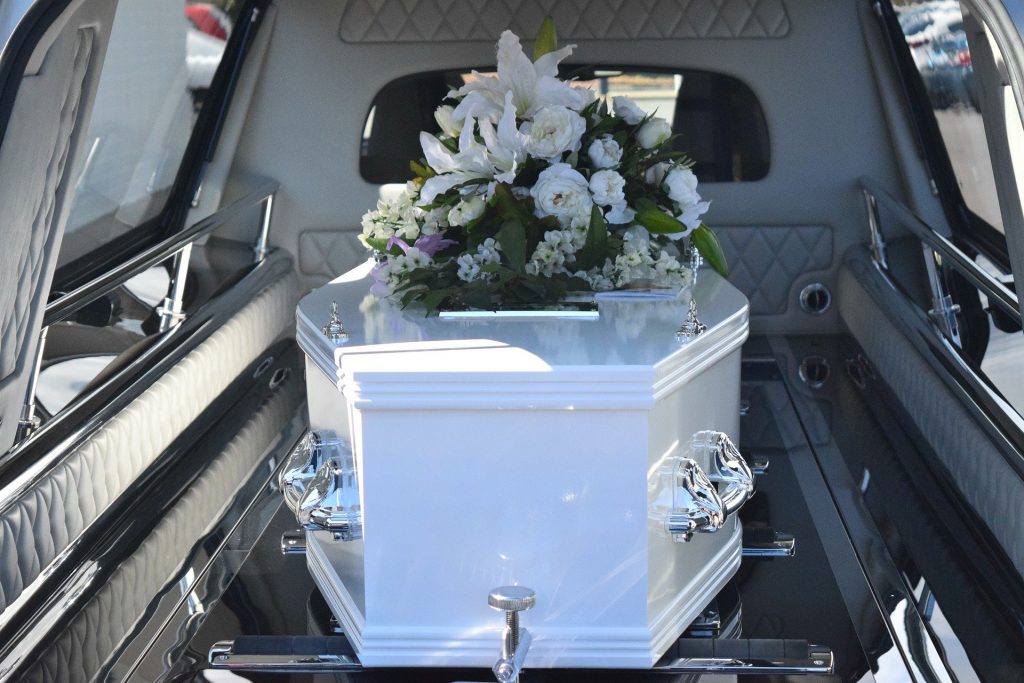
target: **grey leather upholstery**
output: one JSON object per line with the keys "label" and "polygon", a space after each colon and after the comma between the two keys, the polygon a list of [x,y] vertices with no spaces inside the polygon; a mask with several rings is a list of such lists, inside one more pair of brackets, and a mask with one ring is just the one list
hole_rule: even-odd
{"label": "grey leather upholstery", "polygon": [[[260,407],[189,488],[130,557],[116,569],[109,579],[83,607],[21,679],[27,681],[90,681],[100,672],[105,660],[130,633],[136,622],[145,617],[150,602],[168,582],[178,578],[194,544],[222,518],[240,483],[247,480],[296,407],[301,404],[304,386],[298,377],[286,383]],[[199,349],[200,354],[210,354],[211,349]],[[207,362],[217,362],[212,355]]]}
{"label": "grey leather upholstery", "polygon": [[601,38],[616,39],[713,38],[782,38],[789,32],[790,22],[783,0],[719,0],[712,2],[697,0],[608,0],[586,3],[551,0],[410,0],[350,0],[344,9],[339,34],[342,40],[349,42],[399,42],[493,40],[499,31],[509,28],[521,36],[533,36],[546,14],[556,19],[560,36],[568,40]]}
{"label": "grey leather upholstery", "polygon": [[880,376],[884,377],[952,478],[959,486],[964,497],[999,542],[1019,572],[1024,576],[1024,537],[1019,523],[1024,517],[1024,483],[996,449],[971,415],[901,332],[900,317],[912,314],[909,303],[895,295],[876,301],[861,282],[876,276],[865,248],[857,248],[846,260],[840,271],[838,305],[843,320],[875,366]]}
{"label": "grey leather upholstery", "polygon": [[750,302],[751,316],[782,314],[797,303],[800,289],[818,278],[825,277],[833,262],[833,230],[827,226],[771,226],[767,227],[747,226],[716,226],[715,231],[721,242],[729,263],[730,270],[729,281],[746,294]]}
{"label": "grey leather upholstery", "polygon": [[34,486],[23,492],[0,491],[0,603],[0,611],[5,609],[33,584],[53,561],[133,482],[237,375],[286,330],[292,329],[297,291],[295,276],[290,274],[267,288],[130,404],[71,453]]}
{"label": "grey leather upholstery", "polygon": [[35,358],[41,319],[68,209],[67,205],[76,161],[81,151],[81,131],[95,92],[97,65],[102,58],[114,2],[107,0],[79,3],[59,30],[47,34],[36,49],[22,78],[0,152],[0,213],[3,217],[4,248],[0,252],[0,453],[12,445],[28,379]]}

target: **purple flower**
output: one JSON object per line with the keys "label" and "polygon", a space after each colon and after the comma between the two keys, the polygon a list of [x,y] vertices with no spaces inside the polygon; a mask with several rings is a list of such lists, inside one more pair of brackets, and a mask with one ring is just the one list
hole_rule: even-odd
{"label": "purple flower", "polygon": [[453,240],[447,239],[440,234],[436,233],[429,235],[424,235],[419,237],[414,244],[414,246],[432,258],[437,252],[457,243]]}

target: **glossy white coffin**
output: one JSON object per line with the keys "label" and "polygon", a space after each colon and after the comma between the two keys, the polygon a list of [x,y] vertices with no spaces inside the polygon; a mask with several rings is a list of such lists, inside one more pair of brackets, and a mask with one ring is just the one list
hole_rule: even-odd
{"label": "glossy white coffin", "polygon": [[[674,542],[664,525],[672,501],[672,471],[679,457],[708,458],[690,448],[694,433],[713,428],[738,439],[740,348],[748,333],[748,305],[742,294],[711,271],[702,270],[693,291],[706,332],[684,345],[674,336],[687,311],[689,289],[676,301],[612,301],[601,303],[599,320],[440,320],[367,296],[366,266],[311,292],[298,306],[298,339],[307,356],[307,380],[311,428],[333,430],[349,443],[354,454],[362,518],[362,539],[345,542],[322,530],[307,533],[309,569],[366,666],[491,666],[499,655],[503,616],[486,605],[489,589],[519,583],[537,591],[536,608],[522,614],[522,624],[533,636],[526,667],[651,667],[739,567],[741,550],[740,526],[733,515],[716,534],[697,534],[688,542]],[[320,331],[335,300],[349,337],[343,344],[332,343]]]}

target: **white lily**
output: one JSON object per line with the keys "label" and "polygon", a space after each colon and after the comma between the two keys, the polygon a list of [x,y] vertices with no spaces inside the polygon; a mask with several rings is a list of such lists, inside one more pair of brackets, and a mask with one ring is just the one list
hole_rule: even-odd
{"label": "white lily", "polygon": [[516,125],[516,111],[512,92],[507,92],[505,96],[505,106],[496,131],[488,118],[479,120],[479,130],[487,150],[488,158],[495,170],[494,179],[499,182],[511,183],[517,174],[519,164],[527,158],[527,145],[530,138],[519,131]]}
{"label": "white lily", "polygon": [[429,166],[438,174],[426,180],[421,190],[418,204],[422,206],[430,203],[438,196],[459,185],[473,180],[490,179],[494,173],[494,167],[489,160],[486,148],[475,141],[474,128],[471,121],[464,125],[459,138],[459,151],[454,154],[434,136],[425,132],[421,132],[420,141],[424,156]]}
{"label": "white lily", "polygon": [[533,62],[526,56],[516,35],[507,29],[501,34],[497,49],[497,78],[473,72],[474,80],[453,92],[449,96],[464,98],[452,113],[455,120],[464,120],[471,116],[480,120],[487,118],[495,122],[503,112],[506,93],[511,91],[518,118],[529,118],[541,108],[555,105],[564,106],[578,112],[591,100],[584,92],[557,78],[557,65],[572,53],[574,44],[546,54]]}

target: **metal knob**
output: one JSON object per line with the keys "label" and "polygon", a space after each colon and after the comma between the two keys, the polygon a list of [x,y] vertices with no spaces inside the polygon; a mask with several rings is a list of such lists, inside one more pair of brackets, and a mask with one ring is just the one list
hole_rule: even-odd
{"label": "metal knob", "polygon": [[691,299],[688,310],[687,317],[676,332],[676,339],[680,342],[687,342],[702,334],[706,331],[707,326],[697,318],[697,307],[695,299]]}
{"label": "metal knob", "polygon": [[518,613],[532,608],[537,600],[534,590],[521,586],[503,586],[493,589],[488,596],[488,605],[493,608],[505,612],[506,624],[502,639],[501,655],[491,670],[499,683],[517,683],[532,639],[527,630],[519,626]]}
{"label": "metal knob", "polygon": [[526,587],[513,585],[500,587],[491,591],[488,596],[488,605],[494,609],[509,612],[516,612],[528,610],[534,606],[536,601],[536,596],[534,591]]}
{"label": "metal knob", "polygon": [[337,301],[331,303],[330,316],[328,321],[322,328],[322,332],[331,342],[343,342],[348,340],[348,334],[339,315]]}

